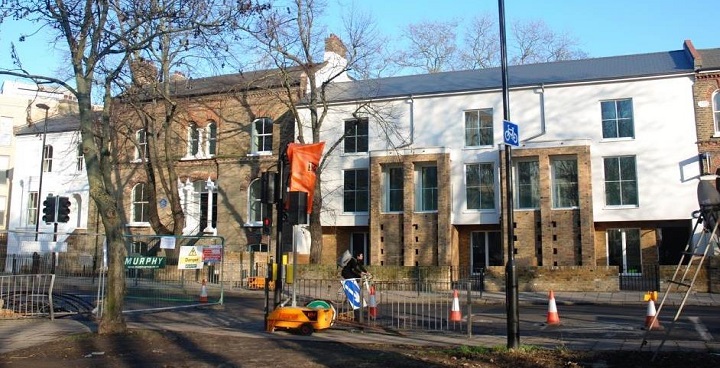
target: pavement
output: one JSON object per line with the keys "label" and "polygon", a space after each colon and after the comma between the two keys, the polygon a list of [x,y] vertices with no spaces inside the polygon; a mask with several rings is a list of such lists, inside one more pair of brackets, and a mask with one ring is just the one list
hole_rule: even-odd
{"label": "pavement", "polygon": [[[225,304],[150,313],[129,313],[125,316],[129,329],[152,329],[201,333],[252,338],[275,339],[310,339],[318,341],[346,342],[355,344],[368,343],[419,345],[449,345],[506,346],[507,335],[465,335],[454,332],[432,332],[409,330],[392,331],[378,328],[337,325],[309,336],[301,336],[279,331],[271,333],[265,331],[262,294],[255,291],[231,291],[225,293]],[[53,320],[37,319],[0,320],[0,354],[26,348],[46,344],[61,336],[97,331],[96,322],[86,318],[57,318]],[[536,336],[522,336],[521,344],[549,348],[563,347],[572,350],[641,350],[641,339],[616,337],[605,338],[600,335],[590,338],[552,338]],[[621,291],[617,292],[555,292],[557,306],[579,304],[592,305],[647,305],[642,292]],[[662,347],[662,351],[673,351],[677,350],[720,353],[720,341],[703,341],[673,340],[672,333]],[[720,306],[720,294],[702,293],[690,293],[684,306]],[[548,305],[548,293],[530,292],[520,292],[518,296],[519,305]],[[477,303],[481,305],[503,305],[506,297],[504,292],[483,292]],[[677,293],[668,295],[664,306],[676,306],[681,305],[684,294]],[[643,348],[654,351],[660,340],[652,340]]]}

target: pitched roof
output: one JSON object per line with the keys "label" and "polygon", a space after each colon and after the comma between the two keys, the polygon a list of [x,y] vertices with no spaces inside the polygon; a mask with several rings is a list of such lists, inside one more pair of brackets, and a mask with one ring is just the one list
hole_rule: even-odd
{"label": "pitched roof", "polygon": [[195,96],[222,93],[227,93],[260,89],[283,87],[286,78],[289,85],[300,85],[304,74],[300,68],[290,68],[285,75],[278,69],[263,70],[223,75],[193,79],[180,79],[171,84],[171,92],[174,96],[181,97]]}
{"label": "pitched roof", "polygon": [[[666,52],[562,61],[512,66],[508,67],[508,82],[510,88],[517,87],[600,81],[618,79],[685,74],[693,73],[693,59],[684,49]],[[328,91],[329,101],[334,102],[433,94],[489,90],[502,88],[501,67],[494,68],[415,75],[336,83],[332,84]]]}
{"label": "pitched roof", "polygon": [[62,115],[53,117],[49,117],[46,122],[44,119],[37,122],[20,127],[15,128],[15,135],[18,136],[40,134],[45,131],[45,126],[47,123],[47,133],[54,133],[78,131],[80,130],[80,122],[78,114],[69,114],[67,115]]}
{"label": "pitched roof", "polygon": [[720,48],[713,49],[704,49],[698,50],[701,56],[702,65],[698,71],[716,70],[720,70]]}

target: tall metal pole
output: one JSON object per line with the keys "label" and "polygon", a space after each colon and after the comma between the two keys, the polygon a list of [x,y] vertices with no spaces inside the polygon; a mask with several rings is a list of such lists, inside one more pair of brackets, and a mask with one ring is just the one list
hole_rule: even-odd
{"label": "tall metal pole", "polygon": [[276,239],[275,244],[276,248],[275,261],[277,268],[274,290],[274,309],[276,309],[281,303],[284,274],[283,265],[282,232],[284,223],[285,211],[284,207],[287,188],[286,170],[287,157],[285,148],[280,152],[278,162],[278,175],[276,187],[279,187],[279,194],[276,205]]}
{"label": "tall metal pole", "polygon": [[44,168],[45,154],[45,150],[47,130],[47,122],[49,107],[47,104],[39,103],[35,106],[46,111],[45,112],[44,127],[43,134],[41,152],[40,167],[39,186],[37,195],[36,214],[35,241],[39,240],[38,239],[39,229],[39,223],[41,218],[40,213],[40,201],[42,193],[43,178]]}
{"label": "tall metal pole", "polygon": [[[505,223],[507,236],[507,244],[508,254],[506,268],[506,291],[507,335],[507,349],[517,349],[520,345],[519,338],[518,285],[517,280],[516,267],[514,257],[514,231],[513,208],[514,206],[511,173],[511,148],[509,144],[505,144],[505,155],[504,159],[505,175],[506,203],[505,207],[506,217]],[[501,57],[504,120],[510,121],[509,95],[508,82],[507,57],[504,5],[504,0],[498,0],[499,14]]]}

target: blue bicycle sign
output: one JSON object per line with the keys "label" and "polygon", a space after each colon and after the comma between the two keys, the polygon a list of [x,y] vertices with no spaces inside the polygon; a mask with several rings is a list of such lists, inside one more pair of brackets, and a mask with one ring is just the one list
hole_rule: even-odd
{"label": "blue bicycle sign", "polygon": [[509,121],[503,120],[504,143],[513,146],[519,146],[519,129],[518,125],[513,123]]}

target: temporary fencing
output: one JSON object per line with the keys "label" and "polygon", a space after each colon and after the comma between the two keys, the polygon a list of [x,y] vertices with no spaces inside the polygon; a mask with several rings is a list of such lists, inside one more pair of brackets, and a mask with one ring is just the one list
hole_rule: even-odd
{"label": "temporary fencing", "polygon": [[[452,321],[448,312],[453,308],[453,301],[457,302],[457,307],[463,309],[463,314],[471,315],[471,299],[480,297],[482,293],[471,290],[472,284],[444,281],[431,282],[405,281],[373,281],[374,294],[370,300],[370,289],[363,287],[360,295],[366,302],[371,300],[375,303],[365,303],[366,307],[361,309],[363,314],[362,321],[370,326],[386,327],[398,329],[414,329],[434,331],[469,331],[472,323],[472,317],[462,321]],[[332,303],[338,314],[338,324],[347,321],[357,321],[358,317],[346,299],[339,279],[297,279],[294,288],[298,304],[304,304],[314,300],[324,300]],[[289,290],[284,290],[288,299],[292,298]],[[456,290],[458,298],[454,299]]]}

